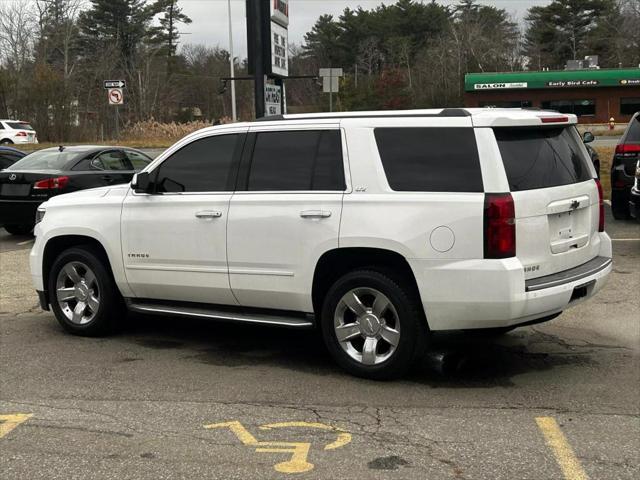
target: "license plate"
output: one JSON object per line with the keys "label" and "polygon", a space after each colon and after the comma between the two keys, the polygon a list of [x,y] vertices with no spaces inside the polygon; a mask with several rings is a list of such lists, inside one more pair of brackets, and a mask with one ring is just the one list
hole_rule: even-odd
{"label": "license plate", "polygon": [[30,192],[31,186],[30,184],[3,184],[0,188],[0,195],[5,196],[28,196]]}

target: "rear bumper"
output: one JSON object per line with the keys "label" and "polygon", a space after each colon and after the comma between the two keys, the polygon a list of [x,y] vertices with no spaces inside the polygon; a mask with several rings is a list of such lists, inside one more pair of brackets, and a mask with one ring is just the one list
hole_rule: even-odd
{"label": "rear bumper", "polygon": [[44,200],[29,201],[25,200],[0,200],[0,225],[11,225],[13,224],[28,225],[35,223],[35,216],[38,206],[42,204]]}
{"label": "rear bumper", "polygon": [[15,137],[15,136],[11,138],[11,139],[14,144],[37,144],[39,143],[37,139],[38,138],[30,139],[27,137]]}
{"label": "rear bumper", "polygon": [[600,256],[585,264],[564,272],[549,276],[543,281],[538,279],[526,281],[522,264],[517,258],[498,260],[465,260],[436,264],[427,260],[409,260],[417,280],[424,308],[430,329],[435,331],[442,330],[475,329],[509,327],[528,323],[557,314],[588,299],[603,287],[612,268],[610,238],[603,232]]}

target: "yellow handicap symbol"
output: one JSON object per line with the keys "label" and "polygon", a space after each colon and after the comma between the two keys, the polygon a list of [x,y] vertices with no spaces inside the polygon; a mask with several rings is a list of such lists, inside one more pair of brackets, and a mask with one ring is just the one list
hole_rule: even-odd
{"label": "yellow handicap symbol", "polygon": [[20,424],[32,417],[32,414],[23,414],[17,413],[15,414],[0,415],[0,438],[1,438],[8,434]]}
{"label": "yellow handicap symbol", "polygon": [[[259,441],[238,421],[227,422],[207,425],[203,427],[208,429],[229,428],[244,445],[255,447],[255,452],[268,453],[291,453],[291,459],[273,466],[276,471],[284,473],[302,473],[313,469],[315,465],[307,461],[311,443],[303,442],[279,442]],[[266,431],[278,428],[310,428],[331,431],[337,434],[336,440],[324,446],[323,450],[331,450],[339,448],[351,442],[352,437],[350,433],[337,427],[315,422],[282,422],[266,424],[259,426],[260,430]]]}

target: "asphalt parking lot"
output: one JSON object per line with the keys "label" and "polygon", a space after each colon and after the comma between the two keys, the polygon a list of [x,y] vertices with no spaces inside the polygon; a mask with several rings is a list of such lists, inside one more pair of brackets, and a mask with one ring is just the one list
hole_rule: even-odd
{"label": "asphalt parking lot", "polygon": [[28,256],[31,240],[0,233],[0,466],[3,479],[125,479],[205,478],[438,479],[640,479],[640,225],[615,221],[609,217],[607,229],[614,241],[614,271],[605,289],[595,298],[542,325],[519,329],[499,338],[443,338],[434,345],[434,352],[404,380],[384,383],[355,379],[336,368],[313,333],[148,316],[129,317],[125,329],[114,337],[99,339],[66,336],[50,313],[40,311],[28,274]]}

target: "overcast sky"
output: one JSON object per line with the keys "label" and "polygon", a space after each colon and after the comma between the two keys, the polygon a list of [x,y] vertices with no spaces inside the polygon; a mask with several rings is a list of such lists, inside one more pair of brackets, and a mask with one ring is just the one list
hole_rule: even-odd
{"label": "overcast sky", "polygon": [[[184,11],[193,21],[192,25],[180,25],[180,31],[188,34],[181,36],[181,44],[197,43],[229,49],[228,33],[227,0],[178,0]],[[289,13],[290,17],[289,38],[290,43],[302,44],[304,35],[313,25],[319,16],[327,13],[337,16],[347,7],[354,9],[361,5],[364,9],[370,9],[382,3],[392,4],[396,1],[380,0],[289,0]],[[245,0],[231,0],[234,47],[234,56],[242,58],[246,57],[246,41]],[[528,8],[534,5],[546,5],[552,0],[481,0],[479,3],[497,6],[504,9],[513,16],[516,21],[521,21]],[[437,0],[442,4],[454,4],[459,2],[453,0]],[[431,0],[424,0],[425,4]]]}

